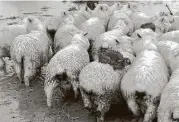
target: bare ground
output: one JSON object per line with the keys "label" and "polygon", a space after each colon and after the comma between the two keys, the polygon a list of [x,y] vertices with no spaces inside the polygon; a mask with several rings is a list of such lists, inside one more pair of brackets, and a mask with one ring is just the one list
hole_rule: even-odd
{"label": "bare ground", "polygon": [[[16,75],[12,75],[14,76],[2,77],[1,76],[0,83],[0,122],[95,122],[95,118],[89,111],[84,108],[81,100],[80,98],[77,102],[72,99],[66,100],[68,101],[64,101],[59,97],[61,96],[56,95],[54,102],[54,107],[51,109],[48,108],[46,104],[46,100],[45,95],[43,89],[43,80],[39,77],[38,77],[30,83],[33,84],[30,88],[25,88],[24,84],[20,84],[18,79]],[[127,113],[127,109],[122,108],[118,105],[114,106],[113,106],[111,110],[107,115],[106,119],[110,122],[129,122],[127,121],[131,119],[131,114]]]}

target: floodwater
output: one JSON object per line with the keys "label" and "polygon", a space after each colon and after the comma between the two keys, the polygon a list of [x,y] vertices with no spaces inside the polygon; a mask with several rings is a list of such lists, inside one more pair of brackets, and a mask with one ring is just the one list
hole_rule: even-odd
{"label": "floodwater", "polygon": [[[95,119],[93,115],[83,107],[83,104],[81,100],[75,101],[71,100],[65,101],[62,100],[58,97],[54,98],[54,109],[49,109],[46,104],[46,100],[44,92],[43,87],[44,78],[42,76],[38,76],[31,82],[32,86],[31,88],[25,88],[24,84],[20,84],[16,75],[12,75],[13,71],[11,67],[12,65],[8,59],[5,60],[8,66],[8,71],[10,75],[6,77],[2,75],[0,78],[0,122],[95,122]],[[43,2],[41,1],[15,2],[5,1],[7,2],[0,1],[0,29],[3,25],[10,24],[18,23],[25,17],[31,15],[39,17],[44,23],[53,16],[59,16],[62,10],[67,9],[68,5],[59,1],[47,1]],[[128,109],[123,110],[118,106],[111,109],[111,110],[107,116],[107,122],[129,122],[131,119],[131,114],[126,110]],[[148,15],[152,15],[156,12],[162,10],[167,11],[165,4],[155,4],[148,2],[147,5],[141,4],[139,8],[142,11],[148,14]],[[169,3],[174,12],[178,7],[179,9],[178,4]]]}

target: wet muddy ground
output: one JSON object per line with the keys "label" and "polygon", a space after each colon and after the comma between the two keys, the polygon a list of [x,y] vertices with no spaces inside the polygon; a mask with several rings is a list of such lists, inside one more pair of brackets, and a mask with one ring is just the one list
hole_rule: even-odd
{"label": "wet muddy ground", "polygon": [[[24,84],[20,84],[18,79],[16,75],[12,75],[13,73],[12,65],[11,61],[7,58],[6,61],[7,65],[7,69],[9,73],[9,76],[5,76],[1,73],[0,80],[0,122],[95,122],[95,117],[88,111],[84,108],[81,99],[77,101],[70,99],[64,102],[57,94],[53,103],[55,107],[51,109],[48,108],[46,104],[46,100],[43,88],[43,84],[44,80],[42,76],[38,76],[31,82],[32,86],[29,88],[25,88]],[[15,24],[19,23],[22,18],[29,15],[33,15],[39,17],[44,23],[51,17],[55,15],[59,15],[60,11],[64,10],[68,6],[58,2],[11,2],[0,2],[0,29],[3,25],[10,24]],[[106,117],[107,122],[129,122],[132,118],[132,116],[124,106],[114,105],[109,112]],[[141,4],[140,9],[150,15],[157,11],[161,10],[167,10],[164,5],[160,4],[150,4],[147,6]],[[179,4],[175,4],[176,7]],[[55,92],[58,93],[58,91]]]}

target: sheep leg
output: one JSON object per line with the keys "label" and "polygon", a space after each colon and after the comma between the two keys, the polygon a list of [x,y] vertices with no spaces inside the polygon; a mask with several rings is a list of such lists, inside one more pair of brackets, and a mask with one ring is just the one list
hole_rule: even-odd
{"label": "sheep leg", "polygon": [[107,99],[100,99],[97,104],[98,105],[97,110],[98,113],[97,118],[97,122],[104,122],[104,118],[106,113],[108,112],[110,108],[110,104],[109,104]]}
{"label": "sheep leg", "polygon": [[21,84],[23,83],[23,79],[21,66],[22,64],[15,62],[14,63],[14,69],[19,79]]}
{"label": "sheep leg", "polygon": [[4,74],[7,74],[6,68],[6,64],[4,60],[1,58],[0,59],[0,70],[3,71]]}
{"label": "sheep leg", "polygon": [[131,121],[134,122],[136,122],[134,121],[138,122],[138,121],[140,118],[140,111],[138,106],[137,103],[136,103],[134,98],[132,98],[127,101],[128,106],[132,112],[136,117],[136,118]]}
{"label": "sheep leg", "polygon": [[35,73],[32,62],[28,61],[30,60],[25,60],[24,63],[24,78],[25,86],[28,87],[30,86],[29,81],[32,76],[34,76]]}
{"label": "sheep leg", "polygon": [[92,108],[92,104],[90,100],[90,97],[83,91],[84,90],[80,88],[81,95],[83,100],[84,105],[86,109],[91,109]]}
{"label": "sheep leg", "polygon": [[144,117],[144,121],[142,122],[152,122],[154,119],[156,115],[156,106],[153,104],[151,103],[147,105],[147,108],[146,113]]}
{"label": "sheep leg", "polygon": [[75,95],[74,96],[76,100],[78,96],[78,84],[76,80],[74,78],[71,83],[72,83],[73,90]]}

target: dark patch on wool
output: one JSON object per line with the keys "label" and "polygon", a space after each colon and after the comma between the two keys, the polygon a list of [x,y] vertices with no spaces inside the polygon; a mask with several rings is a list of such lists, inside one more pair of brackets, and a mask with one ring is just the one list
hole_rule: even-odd
{"label": "dark patch on wool", "polygon": [[155,24],[151,23],[144,23],[146,24],[142,24],[140,28],[149,28],[155,32],[156,28]]}
{"label": "dark patch on wool", "polygon": [[113,50],[107,49],[105,49],[101,48],[99,52],[99,62],[107,64],[111,64],[109,65],[113,66],[114,70],[118,69],[120,70],[125,69],[123,68],[127,65],[130,65],[131,63],[129,59],[128,58],[124,58],[122,54],[119,52]]}

